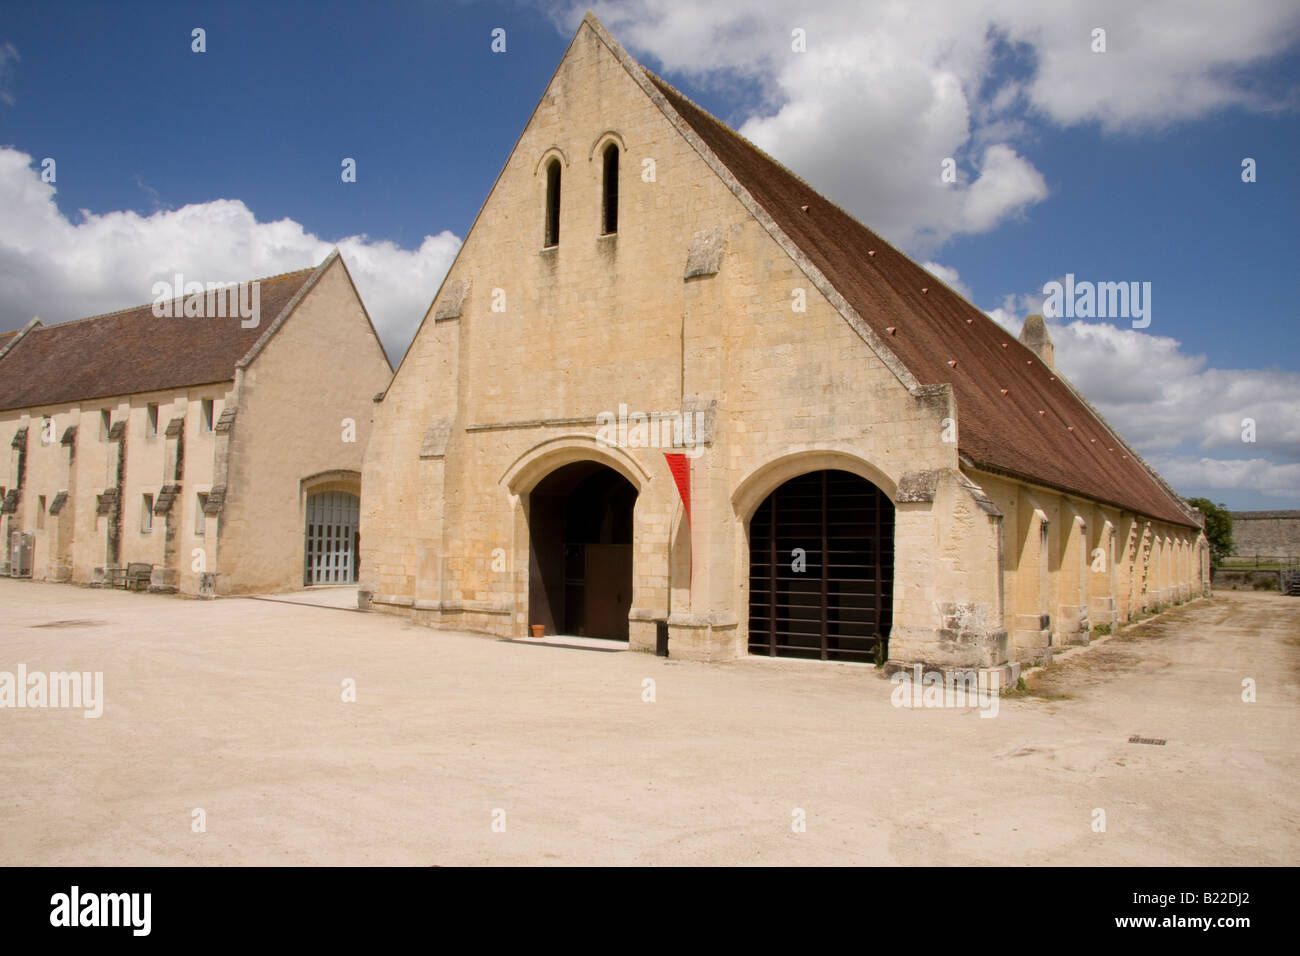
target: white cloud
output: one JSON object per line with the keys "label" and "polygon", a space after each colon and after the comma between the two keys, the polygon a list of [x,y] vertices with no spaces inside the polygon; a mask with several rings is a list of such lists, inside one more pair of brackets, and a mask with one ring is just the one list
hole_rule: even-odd
{"label": "white cloud", "polygon": [[1002,305],[985,313],[1014,335],[1018,335],[1023,325],[1024,317],[1031,314],[1043,314],[1044,295],[1031,293],[1021,295],[1009,294],[1004,297]]}
{"label": "white cloud", "polygon": [[[1300,372],[1277,369],[1227,369],[1210,367],[1206,356],[1187,353],[1176,339],[1099,322],[1072,321],[1064,326],[1047,319],[1054,345],[1056,366],[1105,417],[1174,487],[1187,494],[1206,492],[1223,497],[1226,492],[1271,496],[1295,506],[1300,488]],[[1012,333],[1018,333],[1026,313],[1041,312],[1041,296],[1008,296],[1002,307],[987,313]],[[1249,418],[1253,423],[1253,441],[1242,440],[1252,434],[1244,423]]]}
{"label": "white cloud", "polygon": [[1047,186],[1041,174],[1006,144],[993,144],[985,152],[980,175],[962,194],[957,230],[977,233],[991,230],[1004,219],[1047,196]]}
{"label": "white cloud", "polygon": [[[1171,485],[1193,496],[1195,491],[1208,491],[1212,500],[1224,497],[1223,493],[1248,491],[1273,498],[1294,507],[1297,491],[1300,486],[1300,464],[1294,463],[1281,464],[1262,458],[1225,460],[1206,457],[1155,455],[1146,459]],[[1225,502],[1231,507],[1247,510],[1252,508]]]}
{"label": "white cloud", "polygon": [[951,288],[969,301],[972,297],[971,290],[961,281],[958,270],[932,261],[925,261],[922,266]]}
{"label": "white cloud", "polygon": [[[1129,439],[1145,451],[1170,452],[1181,448],[1219,453],[1228,457],[1268,455],[1290,461],[1300,461],[1300,372],[1272,369],[1227,369],[1208,367],[1206,356],[1186,354],[1177,340],[1102,323],[1075,321],[1066,326],[1048,325],[1056,346],[1056,362],[1066,375]],[[1254,441],[1242,441],[1247,418],[1254,422]]]}
{"label": "white cloud", "polygon": [[54,185],[43,183],[28,154],[0,147],[0,264],[0,328],[15,328],[38,315],[46,324],[150,302],[153,283],[179,272],[196,281],[240,281],[318,265],[337,244],[394,364],[401,358],[461,243],[450,231],[425,237],[418,250],[405,250],[388,241],[372,241],[363,235],[329,241],[311,234],[291,219],[260,223],[241,200],[215,200],[142,216],[130,210],[97,214],[82,211],[79,222],[69,221],[56,206]]}
{"label": "white cloud", "polygon": [[[1011,39],[1032,43],[1038,52],[1037,69],[1026,93],[1035,107],[1062,125],[1096,120],[1109,129],[1157,127],[1232,106],[1267,109],[1274,105],[1251,85],[1243,70],[1288,49],[1300,36],[1300,8],[1291,0],[1252,0],[1248,8],[1210,0],[1150,0],[1141,4],[1123,0],[1083,0],[1074,3],[1042,5],[1045,9],[1005,20]],[[1100,25],[1106,29],[1107,53],[1091,52],[1091,31]]]}
{"label": "white cloud", "polygon": [[[1247,70],[1293,45],[1300,34],[1300,7],[1291,0],[1256,0],[1246,13],[1220,0],[1062,0],[977,0],[940,4],[900,4],[893,0],[835,0],[792,7],[786,0],[718,0],[696,5],[672,0],[604,0],[593,9],[615,36],[647,64],[702,85],[750,92],[745,115],[721,117],[891,241],[915,251],[933,250],[954,234],[985,232],[1030,208],[1049,194],[1044,178],[1017,145],[1032,124],[1043,120],[1064,126],[1095,121],[1108,130],[1133,131],[1202,116],[1224,107],[1277,108]],[[560,30],[571,31],[582,15],[585,1],[552,13]],[[940,163],[954,158],[961,173],[955,185],[940,182]],[[1107,29],[1107,53],[1092,53],[1092,29]],[[792,52],[791,31],[805,29],[807,53]]]}

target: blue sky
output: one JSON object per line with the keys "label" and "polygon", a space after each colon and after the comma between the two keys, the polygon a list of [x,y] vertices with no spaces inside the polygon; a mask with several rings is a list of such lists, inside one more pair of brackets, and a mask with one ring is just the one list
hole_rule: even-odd
{"label": "blue sky", "polygon": [[[1011,0],[893,7],[854,2],[810,3],[792,15],[783,2],[726,0],[710,5],[661,1],[595,4],[596,13],[637,58],[759,144],[1014,330],[1050,280],[1072,273],[1082,280],[1152,282],[1152,324],[1136,333],[1124,319],[1053,325],[1060,366],[1183,494],[1204,494],[1238,508],[1300,507],[1300,351],[1295,344],[1298,293],[1300,18],[1292,4],[1263,1],[1237,10],[1155,0],[1137,13],[1109,0],[1033,10]],[[151,281],[178,267],[232,281],[312,265],[338,241],[396,363],[569,40],[584,7],[520,2],[318,4],[158,3],[11,5],[0,21],[0,330],[19,327],[36,313],[49,323],[150,300]],[[357,183],[340,182],[341,158],[357,159]],[[940,162],[953,156],[959,183],[940,183]],[[1107,52],[1088,49],[1096,24],[1107,29]],[[1257,160],[1257,182],[1241,182],[1242,158]],[[44,157],[56,159],[56,182],[39,182]],[[506,29],[506,53],[491,52],[491,30]],[[1257,442],[1239,440],[1244,417],[1256,420]],[[192,28],[206,30],[206,53],[191,52]],[[806,51],[791,49],[793,28],[806,30]]]}

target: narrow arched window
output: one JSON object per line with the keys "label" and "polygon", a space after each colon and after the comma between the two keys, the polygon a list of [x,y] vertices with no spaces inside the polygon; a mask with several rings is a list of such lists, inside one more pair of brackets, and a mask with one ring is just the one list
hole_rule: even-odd
{"label": "narrow arched window", "polygon": [[558,160],[552,159],[547,166],[546,220],[545,239],[545,247],[553,247],[558,245],[559,235],[561,168]]}
{"label": "narrow arched window", "polygon": [[615,143],[609,143],[603,152],[603,234],[607,235],[616,233],[618,228],[618,191],[619,149]]}

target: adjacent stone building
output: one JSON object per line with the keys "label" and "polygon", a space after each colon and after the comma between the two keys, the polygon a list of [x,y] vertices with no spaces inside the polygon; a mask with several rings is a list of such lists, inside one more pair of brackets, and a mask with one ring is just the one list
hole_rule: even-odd
{"label": "adjacent stone building", "polygon": [[1042,321],[1028,323],[1023,343],[794,175],[641,66],[588,14],[494,185],[376,413],[363,471],[361,580],[374,606],[438,626],[524,637],[531,630],[627,639],[635,649],[653,650],[663,621],[673,657],[720,660],[751,653],[971,669],[1044,659],[1056,645],[1088,641],[1092,627],[1205,592],[1209,561],[1197,514],[1182,502],[1056,370]]}
{"label": "adjacent stone building", "polygon": [[92,583],[122,580],[125,569],[142,569],[157,588],[220,594],[286,590],[307,584],[355,581],[360,470],[373,399],[390,381],[391,367],[338,251],[316,267],[243,284],[250,305],[255,284],[259,310],[247,319],[211,292],[55,325],[33,322],[0,340],[0,529],[4,531],[6,573],[28,570],[9,565],[17,557],[36,579]]}

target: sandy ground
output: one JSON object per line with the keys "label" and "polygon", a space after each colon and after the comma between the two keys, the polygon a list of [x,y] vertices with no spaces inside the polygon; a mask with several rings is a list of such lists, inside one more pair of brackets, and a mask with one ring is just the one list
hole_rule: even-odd
{"label": "sandy ground", "polygon": [[[763,660],[707,665],[622,653],[528,645],[418,627],[391,616],[241,599],[207,602],[0,579],[0,671],[103,671],[105,707],[99,720],[72,710],[0,709],[0,863],[13,864],[1295,864],[1299,861],[1300,599],[1226,591],[1064,658],[987,720],[971,709],[903,709],[890,706],[891,684],[872,668]],[[1257,702],[1240,699],[1245,677],[1257,681]],[[341,701],[343,680],[356,680],[356,702]],[[1162,747],[1127,742],[1134,734],[1169,741]],[[192,832],[193,809],[206,813],[206,832]],[[791,829],[796,807],[806,814],[806,833]],[[645,678],[655,681],[655,703],[642,701]],[[1094,809],[1105,810],[1105,832],[1094,832]],[[504,810],[505,832],[493,831],[493,810]]]}
{"label": "sandy ground", "polygon": [[286,593],[252,596],[252,599],[353,610],[358,610],[358,588],[354,586],[318,586]]}

